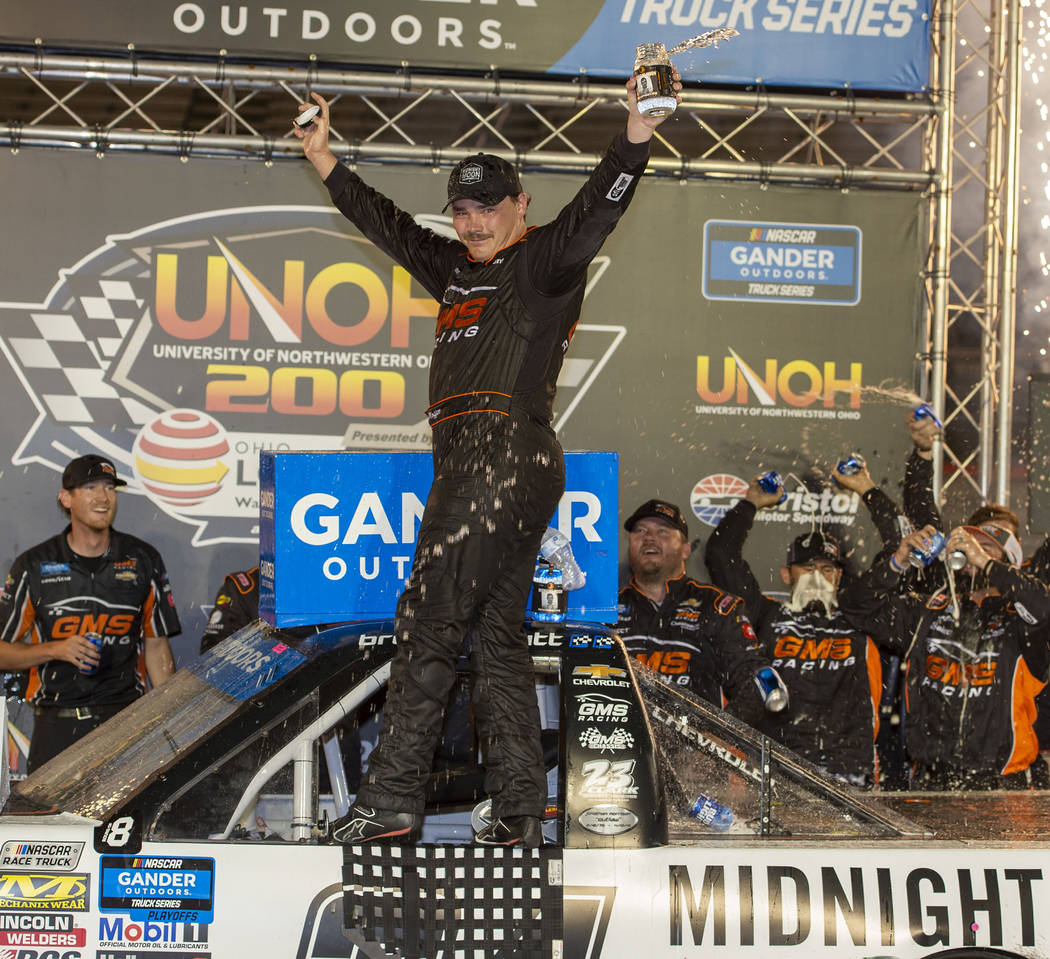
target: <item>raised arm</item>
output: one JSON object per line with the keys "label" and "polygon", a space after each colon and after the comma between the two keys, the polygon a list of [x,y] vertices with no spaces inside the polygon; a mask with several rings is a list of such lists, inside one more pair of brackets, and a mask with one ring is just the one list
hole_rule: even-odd
{"label": "raised arm", "polygon": [[775,603],[765,596],[750,566],[743,556],[743,547],[758,509],[776,505],[783,493],[782,486],[774,493],[767,492],[759,485],[757,476],[751,480],[746,495],[726,513],[708,540],[705,552],[705,562],[712,582],[720,588],[743,598],[749,618],[757,623],[762,621],[767,612]]}
{"label": "raised arm", "polygon": [[903,486],[903,506],[906,515],[916,529],[928,525],[938,529],[943,529],[943,521],[933,493],[933,478],[932,447],[941,430],[934,421],[926,416],[916,420],[913,413],[908,412],[908,430],[914,446],[906,465]]}
{"label": "raised arm", "polygon": [[[320,175],[336,207],[375,245],[414,276],[434,299],[440,300],[448,277],[457,260],[465,254],[463,245],[457,241],[441,236],[419,225],[412,216],[398,208],[390,199],[367,185],[359,176],[337,160],[329,145],[330,121],[329,103],[319,94],[313,92],[312,97],[321,110],[308,127],[301,128],[293,124],[295,136],[302,141],[304,154]],[[300,110],[304,109],[310,104],[300,104]]]}
{"label": "raised arm", "polygon": [[860,468],[856,473],[841,473],[836,465],[832,470],[832,477],[839,486],[857,493],[867,508],[884,547],[896,548],[902,536],[911,530],[901,527],[901,511],[893,501],[872,479],[866,465],[862,461]]}

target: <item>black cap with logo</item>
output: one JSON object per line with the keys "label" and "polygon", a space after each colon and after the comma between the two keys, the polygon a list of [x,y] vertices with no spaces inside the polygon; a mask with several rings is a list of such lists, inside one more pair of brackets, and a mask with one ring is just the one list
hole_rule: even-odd
{"label": "black cap with logo", "polygon": [[638,521],[645,518],[659,518],[680,531],[684,537],[688,540],[688,527],[678,506],[669,502],[657,499],[650,499],[637,508],[624,523],[624,529],[630,532]]}
{"label": "black cap with logo", "polygon": [[96,454],[87,454],[74,459],[65,467],[62,478],[62,487],[67,490],[71,490],[90,482],[101,479],[110,479],[115,486],[126,486],[126,482],[118,477],[113,462],[106,458]]}
{"label": "black cap with logo", "polygon": [[841,567],[843,563],[840,544],[836,538],[819,530],[815,530],[798,536],[791,544],[788,551],[786,565],[802,565],[812,560],[821,559],[830,560]]}
{"label": "black cap with logo", "polygon": [[508,196],[515,197],[524,192],[517,171],[509,162],[492,154],[479,153],[461,160],[453,169],[449,178],[447,191],[448,201],[443,210],[456,200],[467,199],[486,204],[498,203]]}

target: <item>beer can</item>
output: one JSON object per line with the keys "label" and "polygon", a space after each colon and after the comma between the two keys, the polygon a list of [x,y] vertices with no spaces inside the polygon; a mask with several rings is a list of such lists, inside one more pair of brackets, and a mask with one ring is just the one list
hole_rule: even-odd
{"label": "beer can", "polygon": [[854,475],[860,471],[865,465],[863,458],[854,453],[850,453],[847,457],[837,463],[836,469],[840,474],[847,475]]}
{"label": "beer can", "polygon": [[659,42],[638,44],[636,51],[636,59],[634,69],[636,80],[636,93],[639,112],[646,117],[657,117],[669,115],[674,112],[677,106],[677,99],[673,86],[673,69],[664,44]]}
{"label": "beer can", "polygon": [[788,706],[788,691],[782,680],[773,668],[767,666],[758,670],[754,676],[754,681],[767,711],[772,712],[781,712]]}
{"label": "beer can", "polygon": [[934,422],[938,429],[942,429],[943,425],[937,416],[930,404],[926,403],[922,403],[914,409],[914,419],[918,420],[926,418]]}
{"label": "beer can", "polygon": [[[96,632],[87,632],[82,634],[84,639],[88,640],[96,649],[101,657],[102,649],[102,635]],[[99,665],[93,667],[85,666],[79,670],[86,675],[92,675],[98,672]]]}
{"label": "beer can", "polygon": [[552,623],[565,621],[567,611],[567,591],[563,582],[562,571],[545,561],[541,561],[537,565],[534,573],[531,609],[532,621]]}
{"label": "beer can", "polygon": [[941,532],[936,532],[932,538],[930,546],[924,550],[913,548],[910,553],[909,559],[912,565],[919,568],[928,566],[931,562],[939,556],[943,550],[946,542],[946,538]]}
{"label": "beer can", "polygon": [[[776,493],[778,489],[783,485],[781,477],[776,471],[770,470],[757,479],[759,486],[768,493]],[[782,503],[786,500],[787,496],[785,491],[781,496],[777,503]]]}

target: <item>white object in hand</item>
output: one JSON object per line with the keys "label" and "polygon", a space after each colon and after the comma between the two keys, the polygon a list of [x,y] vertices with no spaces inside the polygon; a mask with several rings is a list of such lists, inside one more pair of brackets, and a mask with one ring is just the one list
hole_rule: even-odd
{"label": "white object in hand", "polygon": [[294,121],[298,127],[303,128],[311,124],[321,111],[319,105],[312,105],[303,110]]}

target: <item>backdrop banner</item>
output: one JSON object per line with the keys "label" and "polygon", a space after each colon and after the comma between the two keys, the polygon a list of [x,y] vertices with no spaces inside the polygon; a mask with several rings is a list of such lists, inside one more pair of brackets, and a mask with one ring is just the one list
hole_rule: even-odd
{"label": "backdrop banner", "polygon": [[333,63],[390,65],[404,63],[413,68],[491,70],[496,62],[502,71],[621,76],[630,72],[638,43],[660,41],[669,49],[682,41],[715,29],[733,29],[741,35],[716,47],[693,48],[674,59],[686,81],[916,91],[926,90],[929,77],[930,0],[505,0],[357,0],[351,5],[322,0],[273,6],[262,2],[244,3],[112,0],[103,6],[67,0],[34,0],[5,11],[3,29],[9,39],[110,48],[188,52],[196,57],[224,54],[306,59],[311,56]]}
{"label": "backdrop banner", "polygon": [[[176,655],[194,653],[223,574],[258,563],[260,451],[295,450],[426,451],[430,444],[424,414],[436,303],[330,207],[324,187],[305,162],[270,166],[235,161],[24,151],[0,154],[5,285],[0,303],[0,345],[10,372],[0,383],[6,416],[0,421],[1,500],[9,520],[5,562],[65,525],[54,503],[63,466],[73,455],[96,450],[112,457],[129,486],[121,492],[117,527],[152,541],[166,559],[185,630]],[[653,495],[680,503],[701,541],[758,470],[775,468],[788,478],[789,497],[781,507],[762,512],[747,548],[760,579],[770,587],[790,538],[817,524],[843,535],[862,563],[877,545],[857,498],[828,485],[827,468],[846,451],[865,454],[877,481],[897,482],[909,447],[904,420],[917,347],[922,255],[919,195],[691,183],[645,178],[626,216],[592,266],[583,312],[561,375],[555,421],[564,448],[619,452],[620,520]],[[430,227],[448,232],[452,221],[441,214],[447,173],[361,164],[362,176]],[[573,195],[580,176],[525,174],[530,222],[544,223]]]}

